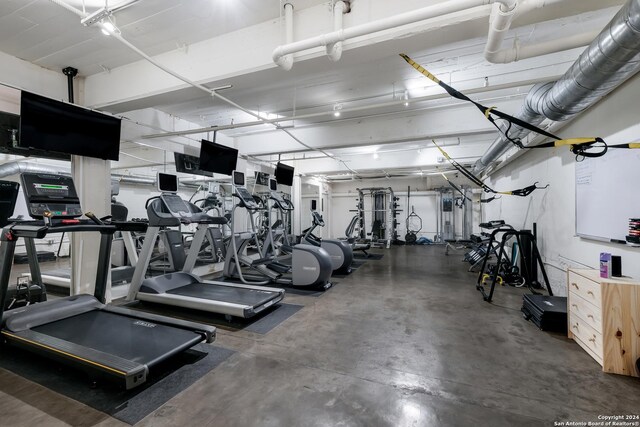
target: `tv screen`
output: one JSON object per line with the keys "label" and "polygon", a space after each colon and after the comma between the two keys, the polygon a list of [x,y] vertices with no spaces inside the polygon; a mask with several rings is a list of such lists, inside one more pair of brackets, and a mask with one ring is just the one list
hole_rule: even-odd
{"label": "tv screen", "polygon": [[236,186],[244,186],[245,184],[245,177],[244,173],[237,171],[233,171],[233,184]]}
{"label": "tv screen", "polygon": [[20,147],[60,153],[84,156],[117,161],[119,157],[120,134],[121,128],[120,119],[72,105],[30,93],[22,90],[20,113],[20,136],[19,143]]}
{"label": "tv screen", "polygon": [[203,139],[201,142],[200,161],[200,168],[205,171],[229,175],[235,170],[238,156],[238,150],[209,141]]}
{"label": "tv screen", "polygon": [[176,175],[158,172],[157,176],[157,180],[158,190],[162,192],[176,193],[178,190],[178,179]]}
{"label": "tv screen", "polygon": [[211,177],[213,176],[213,172],[208,172],[200,169],[200,160],[198,157],[179,153],[174,153],[176,171],[183,173],[199,175]]}
{"label": "tv screen", "polygon": [[70,160],[70,155],[61,153],[49,152],[21,147],[19,143],[20,137],[19,128],[20,130],[20,116],[15,114],[0,112],[0,153],[18,155],[27,157],[31,156],[62,160]]}
{"label": "tv screen", "polygon": [[255,176],[256,184],[260,185],[267,186],[270,178],[268,173],[255,171]]}
{"label": "tv screen", "polygon": [[5,227],[8,223],[8,219],[13,215],[19,190],[19,184],[14,182],[4,181],[0,181],[0,227]]}
{"label": "tv screen", "polygon": [[293,184],[294,171],[294,167],[289,166],[279,162],[276,167],[275,176],[278,184],[284,184],[282,185],[292,186]]}

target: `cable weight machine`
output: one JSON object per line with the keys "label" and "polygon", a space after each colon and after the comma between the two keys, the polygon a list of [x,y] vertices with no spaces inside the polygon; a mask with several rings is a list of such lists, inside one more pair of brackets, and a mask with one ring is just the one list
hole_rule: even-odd
{"label": "cable weight machine", "polygon": [[[398,197],[396,197],[391,187],[371,187],[358,189],[357,213],[359,218],[360,239],[364,241],[370,241],[374,246],[390,248],[391,243],[398,240],[397,229],[398,223],[397,216],[403,211],[399,209]],[[366,226],[370,223],[370,231]]]}

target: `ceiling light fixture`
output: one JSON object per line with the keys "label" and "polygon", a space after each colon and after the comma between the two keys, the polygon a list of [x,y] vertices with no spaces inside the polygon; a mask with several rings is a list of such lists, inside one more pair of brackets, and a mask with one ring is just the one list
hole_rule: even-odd
{"label": "ceiling light fixture", "polygon": [[82,25],[89,26],[102,22],[104,18],[107,18],[115,13],[128,7],[138,2],[140,0],[125,0],[111,7],[106,6],[90,14],[82,19],[81,20]]}
{"label": "ceiling light fixture", "polygon": [[373,153],[373,158],[377,160],[379,158],[379,154],[376,152]]}
{"label": "ceiling light fixture", "polygon": [[409,95],[408,90],[405,90],[403,99],[405,100],[404,105],[406,107],[410,106],[409,105]]}
{"label": "ceiling light fixture", "polygon": [[340,111],[342,108],[342,104],[335,104],[333,108],[333,113],[334,117],[339,117],[341,116],[341,112]]}
{"label": "ceiling light fixture", "polygon": [[117,30],[114,24],[111,22],[107,20],[100,23],[101,31],[104,35],[108,36],[112,34]]}

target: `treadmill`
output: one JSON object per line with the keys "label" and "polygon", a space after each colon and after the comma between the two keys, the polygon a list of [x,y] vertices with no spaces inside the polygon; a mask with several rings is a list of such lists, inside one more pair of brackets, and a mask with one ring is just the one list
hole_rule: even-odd
{"label": "treadmill", "polygon": [[[145,224],[116,221],[105,223],[89,212],[85,213],[89,220],[78,219],[82,214],[80,203],[71,177],[46,174],[25,174],[21,177],[28,208],[33,221],[17,221],[5,227],[0,238],[0,306],[2,343],[8,347],[15,346],[82,368],[94,374],[115,379],[129,389],[143,384],[153,367],[165,360],[204,341],[210,344],[215,338],[215,327],[146,313],[105,304],[110,258],[111,242],[115,231],[145,231]],[[12,260],[18,238],[41,239],[52,233],[95,232],[100,233],[100,249],[94,295],[82,294],[34,304],[6,311],[4,309],[10,277]],[[41,284],[40,270],[37,261],[29,264],[33,280]],[[33,246],[27,245],[29,257],[35,257]]]}
{"label": "treadmill", "polygon": [[[130,285],[127,300],[131,302],[138,300],[221,314],[226,315],[228,320],[232,317],[250,318],[282,301],[285,293],[284,289],[277,289],[258,286],[215,281],[204,281],[199,277],[192,273],[200,250],[210,225],[225,225],[229,221],[224,217],[213,217],[203,212],[196,205],[186,202],[176,193],[178,187],[177,176],[168,174],[158,173],[158,182],[160,195],[147,200],[148,226],[138,263]],[[182,271],[169,273],[145,279],[155,242],[161,227],[177,227],[181,225],[198,224]]]}
{"label": "treadmill", "polygon": [[[123,297],[126,293],[126,286],[117,287],[114,285],[127,285],[132,276],[137,262],[137,254],[133,237],[131,232],[121,232],[119,238],[115,238],[114,242],[120,241],[128,259],[128,265],[124,265],[111,268],[112,296]],[[71,267],[60,268],[41,271],[41,279],[44,284],[50,287],[55,287],[69,289],[71,288]],[[116,203],[111,203],[112,219],[119,221],[127,221],[128,210],[123,205]],[[24,273],[22,276],[32,280],[30,273]],[[112,260],[115,254],[112,251]],[[118,288],[118,292],[114,291]]]}

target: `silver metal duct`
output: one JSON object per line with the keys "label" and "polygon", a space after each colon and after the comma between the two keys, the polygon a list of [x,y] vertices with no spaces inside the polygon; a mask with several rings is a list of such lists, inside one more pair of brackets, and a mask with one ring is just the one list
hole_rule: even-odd
{"label": "silver metal duct", "polygon": [[[557,82],[535,85],[528,95],[522,108],[516,117],[538,126],[546,118],[556,121],[566,120],[590,107],[640,70],[640,0],[629,0],[563,76]],[[500,136],[474,165],[474,173],[480,173],[512,146],[511,142]],[[530,131],[514,126],[510,132],[511,137],[524,138]]]}
{"label": "silver metal duct", "polygon": [[[34,162],[24,161],[14,161],[0,165],[0,178],[14,175],[18,175],[22,173],[36,173],[59,174],[70,175],[71,173],[70,168],[55,168],[44,166]],[[153,178],[127,175],[113,174],[111,176],[111,180],[123,183],[141,185],[155,186],[157,181]],[[198,184],[186,183],[181,182],[180,185],[184,187],[193,188],[198,187]]]}

